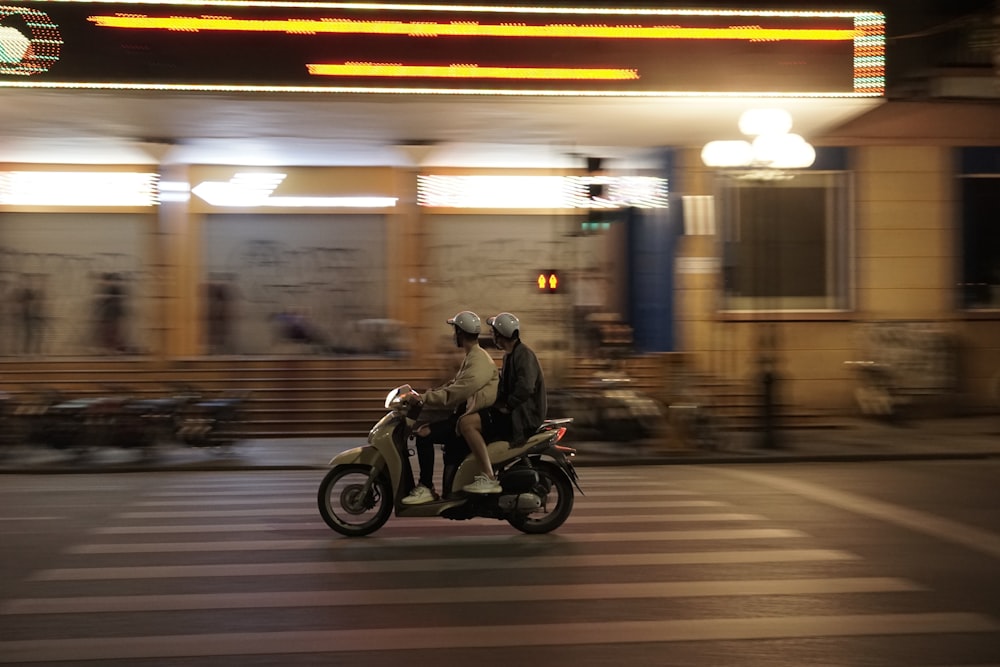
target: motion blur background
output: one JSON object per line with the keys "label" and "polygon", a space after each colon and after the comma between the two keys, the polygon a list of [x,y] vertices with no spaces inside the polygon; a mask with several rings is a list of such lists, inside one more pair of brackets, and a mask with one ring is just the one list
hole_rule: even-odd
{"label": "motion blur background", "polygon": [[[748,40],[740,48],[699,44],[696,58],[672,50],[663,71],[699,80],[704,94],[631,96],[292,91],[116,87],[99,76],[126,64],[106,60],[90,71],[73,70],[72,28],[63,24],[64,59],[39,75],[24,76],[6,46],[0,101],[0,382],[16,400],[49,386],[86,394],[111,381],[153,394],[169,381],[191,382],[215,390],[252,389],[250,433],[273,435],[365,433],[372,413],[347,400],[376,397],[395,381],[433,382],[447,376],[450,333],[443,320],[459,310],[516,313],[555,390],[586,389],[597,379],[620,378],[666,407],[686,393],[727,409],[734,420],[759,411],[763,371],[780,380],[780,396],[767,398],[790,420],[805,423],[881,408],[881,401],[899,399],[947,414],[993,410],[1000,357],[1000,239],[995,224],[1000,208],[1000,38],[994,2],[727,2],[726,9],[806,11],[805,21],[826,24],[822,11],[884,12],[884,61],[850,62],[811,44],[783,53]],[[708,140],[737,138],[740,114],[764,106],[790,112],[794,130],[816,147],[816,163],[790,178],[760,180],[704,166],[699,153]],[[162,38],[138,31],[115,43],[122,53],[141,59],[165,85],[192,74],[171,64]],[[805,70],[849,77],[855,67],[852,94],[816,96]],[[12,36],[28,9],[57,12],[61,3],[7,2],[0,23]],[[857,68],[881,69],[882,83],[864,89]],[[96,85],[79,88],[43,85],[62,76]],[[774,16],[759,12],[725,22],[764,24]],[[684,8],[663,3],[633,3],[635,8]],[[83,14],[110,11],[84,2]]]}

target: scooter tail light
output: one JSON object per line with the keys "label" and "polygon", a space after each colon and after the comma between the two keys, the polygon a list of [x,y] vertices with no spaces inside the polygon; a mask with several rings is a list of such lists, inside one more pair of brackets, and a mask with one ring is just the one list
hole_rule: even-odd
{"label": "scooter tail light", "polygon": [[557,430],[552,441],[553,444],[559,442],[564,436],[567,430],[567,427],[561,427],[557,429]]}

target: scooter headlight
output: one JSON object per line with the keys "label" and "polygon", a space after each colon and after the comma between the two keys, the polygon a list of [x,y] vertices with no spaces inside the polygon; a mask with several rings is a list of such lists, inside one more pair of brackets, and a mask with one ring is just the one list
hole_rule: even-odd
{"label": "scooter headlight", "polygon": [[391,391],[386,397],[384,407],[396,411],[405,412],[408,405],[415,402],[419,402],[420,398],[419,394],[412,389],[409,385],[404,385]]}

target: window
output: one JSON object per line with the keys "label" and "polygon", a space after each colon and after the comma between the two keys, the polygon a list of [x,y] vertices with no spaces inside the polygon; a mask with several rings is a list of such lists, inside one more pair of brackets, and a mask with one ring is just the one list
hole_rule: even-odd
{"label": "window", "polygon": [[841,310],[849,307],[850,188],[848,174],[844,172],[806,171],[793,174],[724,174],[719,179],[719,217],[721,228],[723,274],[722,309],[730,311]]}
{"label": "window", "polygon": [[959,298],[962,307],[968,309],[1000,309],[1000,148],[961,148],[960,162],[961,168],[958,192],[961,206],[962,248],[961,274]]}

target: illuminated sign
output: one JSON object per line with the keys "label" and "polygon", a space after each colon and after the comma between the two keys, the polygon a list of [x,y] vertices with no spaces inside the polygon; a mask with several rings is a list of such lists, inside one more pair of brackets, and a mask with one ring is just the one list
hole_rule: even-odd
{"label": "illuminated sign", "polygon": [[698,95],[877,96],[884,93],[884,16],[875,12],[449,6],[364,3],[251,2],[228,0],[205,2],[46,0],[15,2],[0,0],[0,86],[14,87],[345,92],[558,95]]}
{"label": "illuminated sign", "polygon": [[272,194],[286,178],[286,173],[237,173],[227,181],[204,181],[191,188],[190,192],[210,205],[218,207],[283,207],[306,208],[390,208],[396,206],[397,198],[381,196],[277,196]]}

